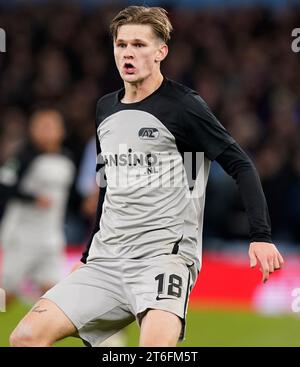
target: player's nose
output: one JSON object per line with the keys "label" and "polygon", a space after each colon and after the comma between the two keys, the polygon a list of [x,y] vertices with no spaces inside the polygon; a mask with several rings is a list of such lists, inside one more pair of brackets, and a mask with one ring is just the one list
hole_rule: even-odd
{"label": "player's nose", "polygon": [[125,60],[132,59],[134,57],[134,53],[132,48],[129,45],[124,51],[124,52],[123,56]]}
{"label": "player's nose", "polygon": [[124,54],[124,61],[126,62],[130,60],[133,60],[134,59],[134,55],[132,53],[128,52],[129,53]]}

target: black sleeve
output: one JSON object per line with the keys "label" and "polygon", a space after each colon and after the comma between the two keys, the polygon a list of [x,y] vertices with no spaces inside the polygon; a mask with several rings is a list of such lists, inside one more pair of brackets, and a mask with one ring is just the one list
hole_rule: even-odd
{"label": "black sleeve", "polygon": [[84,251],[80,260],[81,262],[86,263],[89,252],[90,247],[94,236],[99,230],[100,228],[100,221],[102,212],[102,208],[106,191],[105,185],[103,183],[104,175],[99,171],[105,167],[104,162],[98,159],[99,156],[101,152],[101,149],[97,133],[98,122],[99,108],[99,102],[98,100],[96,111],[96,150],[97,154],[96,161],[96,174],[101,182],[99,182],[100,187],[99,191],[97,209],[96,216],[91,234]]}
{"label": "black sleeve", "polygon": [[99,231],[100,227],[100,220],[102,212],[102,207],[103,201],[101,197],[101,189],[99,190],[98,201],[96,217],[93,227],[90,237],[88,241],[85,249],[80,260],[82,263],[86,263],[89,252],[89,251],[94,235]]}
{"label": "black sleeve", "polygon": [[27,193],[22,190],[21,186],[21,182],[23,177],[26,173],[31,163],[34,158],[34,153],[27,151],[22,151],[20,154],[13,157],[6,162],[0,169],[0,197],[1,203],[5,203],[12,199],[17,199],[22,200],[28,202],[32,202],[36,200],[36,196],[32,194]]}
{"label": "black sleeve", "polygon": [[81,262],[86,263],[90,248],[92,242],[95,234],[100,230],[100,221],[102,213],[102,208],[105,196],[106,190],[106,188],[100,188],[99,191],[97,209],[96,216],[89,240],[88,241],[85,249],[80,260]]}
{"label": "black sleeve", "polygon": [[250,242],[267,242],[272,243],[271,234],[271,227],[268,209],[258,173],[254,165],[250,159],[237,143],[231,145],[216,158],[216,160],[222,167],[236,182],[248,217],[250,229],[249,233],[250,237]]}
{"label": "black sleeve", "polygon": [[184,97],[182,105],[182,118],[186,135],[186,143],[191,151],[203,152],[208,159],[212,161],[227,148],[230,144],[234,143],[234,140],[226,129],[221,124],[211,111],[203,99],[197,94],[189,91]]}

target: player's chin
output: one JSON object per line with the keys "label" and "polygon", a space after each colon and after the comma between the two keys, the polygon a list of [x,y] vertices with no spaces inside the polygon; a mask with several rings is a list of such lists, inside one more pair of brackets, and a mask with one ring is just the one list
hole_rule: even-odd
{"label": "player's chin", "polygon": [[127,74],[123,73],[122,72],[121,77],[123,80],[124,81],[130,83],[135,83],[139,81],[139,79],[138,75],[134,73],[132,74]]}

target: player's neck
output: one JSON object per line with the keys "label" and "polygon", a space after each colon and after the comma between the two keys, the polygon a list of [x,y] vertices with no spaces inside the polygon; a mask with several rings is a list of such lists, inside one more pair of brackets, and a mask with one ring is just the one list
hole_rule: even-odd
{"label": "player's neck", "polygon": [[125,88],[125,92],[124,96],[121,101],[123,103],[133,103],[138,102],[142,100],[153,93],[153,92],[159,88],[163,80],[163,76],[160,72],[154,76],[151,76],[148,78],[139,83],[131,83],[125,82],[124,84]]}
{"label": "player's neck", "polygon": [[34,145],[35,149],[41,153],[46,154],[52,154],[59,153],[61,150],[61,144],[42,145],[41,145],[37,143],[34,143]]}

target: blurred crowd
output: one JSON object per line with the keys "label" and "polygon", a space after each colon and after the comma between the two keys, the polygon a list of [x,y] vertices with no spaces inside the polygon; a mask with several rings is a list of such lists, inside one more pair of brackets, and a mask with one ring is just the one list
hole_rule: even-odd
{"label": "blurred crowd", "polygon": [[[170,43],[170,52],[162,67],[164,75],[196,90],[206,101],[217,117],[254,161],[260,175],[269,207],[274,240],[300,244],[300,55],[291,51],[292,29],[300,26],[300,9],[290,8],[277,12],[262,8],[194,10],[169,8],[169,14],[175,30]],[[26,140],[28,115],[35,106],[45,104],[59,108],[64,114],[67,130],[65,145],[72,153],[78,172],[82,171],[83,155],[90,143],[94,133],[95,106],[98,98],[121,87],[122,83],[114,64],[111,39],[108,30],[110,20],[120,10],[120,6],[113,5],[85,10],[76,5],[56,3],[49,5],[28,5],[12,9],[0,10],[0,25],[7,33],[7,52],[0,55],[0,164],[4,163]],[[213,162],[207,192],[205,223],[205,244],[214,238],[246,240],[248,236],[247,218],[234,182]],[[78,188],[85,181],[81,179],[81,184],[72,189],[66,226],[69,243],[81,243],[87,238],[94,211],[95,192]]]}

